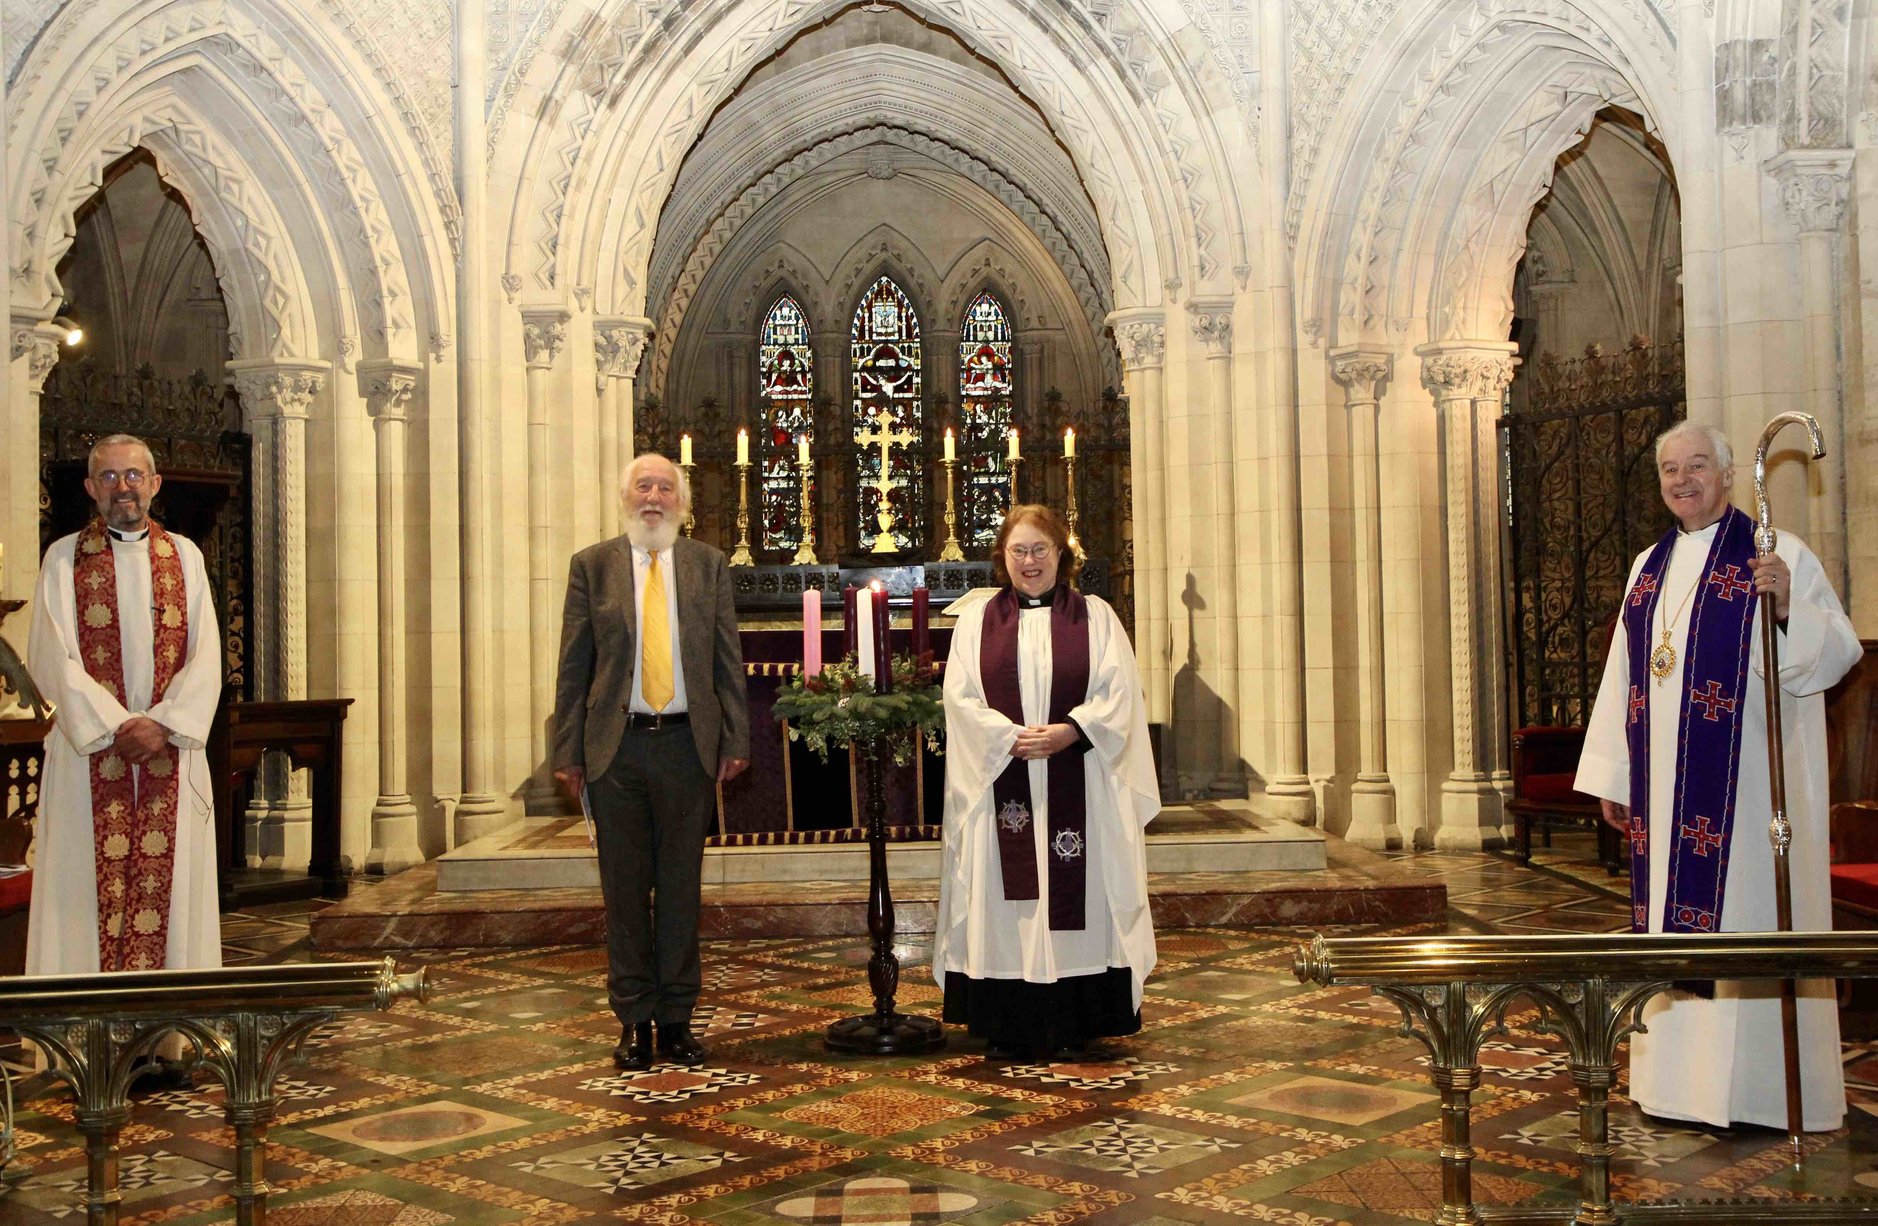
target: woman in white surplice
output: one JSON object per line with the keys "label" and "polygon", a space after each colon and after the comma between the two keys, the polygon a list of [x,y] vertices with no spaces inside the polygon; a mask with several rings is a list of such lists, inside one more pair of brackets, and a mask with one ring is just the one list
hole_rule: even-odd
{"label": "woman in white surplice", "polygon": [[[998,594],[963,611],[954,629],[944,685],[947,731],[944,851],[933,969],[944,994],[944,1018],[988,1041],[988,1056],[1083,1057],[1090,1040],[1138,1032],[1143,985],[1156,960],[1146,885],[1144,829],[1160,809],[1137,665],[1124,629],[1108,604],[1070,588],[1077,564],[1062,517],[1047,507],[1021,504],[1010,511],[993,548]],[[1086,672],[1086,686],[1063,680]]]}

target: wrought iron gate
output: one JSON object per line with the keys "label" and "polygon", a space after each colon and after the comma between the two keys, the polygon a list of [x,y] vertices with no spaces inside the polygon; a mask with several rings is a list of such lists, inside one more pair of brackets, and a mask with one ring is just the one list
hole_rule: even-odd
{"label": "wrought iron gate", "polygon": [[1659,494],[1653,451],[1654,438],[1686,413],[1682,342],[1659,347],[1638,336],[1618,354],[1592,344],[1582,358],[1566,361],[1544,354],[1514,394],[1512,409],[1501,421],[1509,540],[1510,666],[1515,726],[1582,725],[1587,721],[1631,560],[1664,532],[1670,520]]}

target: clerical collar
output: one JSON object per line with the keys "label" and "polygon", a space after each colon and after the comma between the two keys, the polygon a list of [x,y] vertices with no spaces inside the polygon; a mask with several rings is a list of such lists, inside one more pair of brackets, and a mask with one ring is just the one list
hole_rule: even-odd
{"label": "clerical collar", "polygon": [[1677,530],[1679,539],[1685,538],[1700,539],[1712,538],[1722,521],[1718,519],[1714,523],[1693,531],[1684,530],[1678,523]]}
{"label": "clerical collar", "polygon": [[149,535],[149,528],[147,524],[144,528],[134,533],[127,533],[107,525],[107,530],[113,538],[121,542],[133,543],[145,540]]}
{"label": "clerical collar", "polygon": [[1025,610],[1049,607],[1054,603],[1055,587],[1035,597],[1029,596],[1013,587],[1013,593],[1018,603],[1020,610]]}

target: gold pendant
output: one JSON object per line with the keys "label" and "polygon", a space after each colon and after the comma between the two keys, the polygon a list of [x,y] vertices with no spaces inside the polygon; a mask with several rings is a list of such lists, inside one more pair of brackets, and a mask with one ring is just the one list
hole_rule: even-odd
{"label": "gold pendant", "polygon": [[1668,678],[1676,662],[1676,653],[1671,644],[1669,631],[1664,629],[1660,642],[1651,653],[1649,659],[1650,672],[1660,682]]}

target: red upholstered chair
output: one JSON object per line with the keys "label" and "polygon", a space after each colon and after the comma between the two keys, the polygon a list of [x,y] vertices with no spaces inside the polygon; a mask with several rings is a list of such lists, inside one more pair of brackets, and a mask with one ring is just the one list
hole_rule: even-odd
{"label": "red upholstered chair", "polygon": [[[44,721],[0,720],[0,864],[25,864],[33,836],[33,821],[37,811],[42,742],[50,724]],[[31,871],[0,879],[0,975],[23,974],[27,923],[32,879]]]}
{"label": "red upholstered chair", "polygon": [[1830,888],[1836,929],[1878,929],[1878,801],[1863,800],[1837,803],[1831,807]]}
{"label": "red upholstered chair", "polygon": [[1516,853],[1521,864],[1530,863],[1533,829],[1536,822],[1546,847],[1555,823],[1593,831],[1597,834],[1599,859],[1613,875],[1618,871],[1622,834],[1604,825],[1598,800],[1572,789],[1585,731],[1577,726],[1529,726],[1513,733],[1513,797],[1506,805],[1514,820]]}

